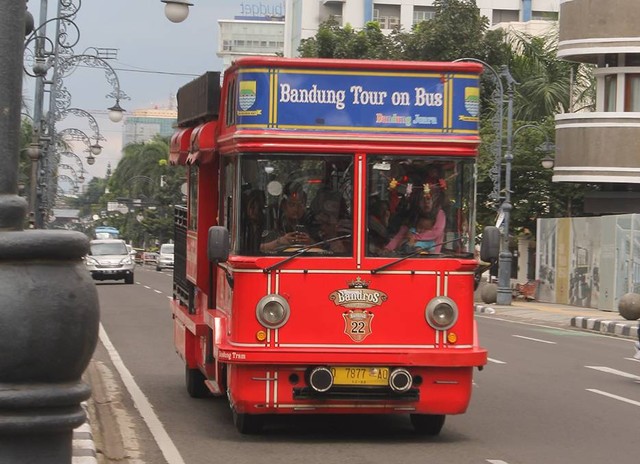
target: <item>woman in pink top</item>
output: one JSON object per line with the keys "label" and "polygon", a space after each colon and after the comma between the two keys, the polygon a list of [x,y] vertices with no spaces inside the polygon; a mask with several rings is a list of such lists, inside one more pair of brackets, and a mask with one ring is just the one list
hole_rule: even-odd
{"label": "woman in pink top", "polygon": [[[441,249],[446,223],[446,217],[444,211],[439,207],[434,205],[434,199],[432,195],[428,194],[420,196],[418,207],[420,211],[416,214],[412,224],[401,226],[398,232],[384,248],[388,251],[394,251],[401,247],[407,240],[414,243],[418,241],[431,241],[435,243],[433,247],[425,251],[439,253]],[[431,218],[433,221],[433,225],[430,229],[426,229],[424,224],[419,224],[421,218]],[[415,232],[409,232],[412,228]]]}

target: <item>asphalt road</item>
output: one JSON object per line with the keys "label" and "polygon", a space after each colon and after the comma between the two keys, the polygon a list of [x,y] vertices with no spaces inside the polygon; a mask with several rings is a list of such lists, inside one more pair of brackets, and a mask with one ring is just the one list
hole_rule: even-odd
{"label": "asphalt road", "polygon": [[138,266],[134,285],[98,282],[103,332],[92,365],[95,401],[100,423],[95,429],[103,453],[114,461],[180,464],[224,462],[245,463],[365,463],[546,464],[637,463],[640,432],[640,362],[631,359],[631,341],[573,330],[527,324],[486,315],[477,315],[481,344],[489,349],[490,362],[482,372],[476,372],[472,403],[467,414],[448,417],[440,437],[428,438],[415,435],[407,416],[344,417],[340,416],[303,416],[274,418],[259,436],[242,436],[235,430],[226,398],[196,400],[188,397],[184,387],[184,366],[173,350],[171,316],[168,305],[171,292],[171,271],[160,272]]}

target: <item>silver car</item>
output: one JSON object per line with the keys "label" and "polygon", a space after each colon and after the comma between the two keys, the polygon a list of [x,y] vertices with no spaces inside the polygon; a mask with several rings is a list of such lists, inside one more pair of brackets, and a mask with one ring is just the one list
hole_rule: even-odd
{"label": "silver car", "polygon": [[169,268],[173,269],[174,265],[174,244],[167,243],[161,245],[158,256],[156,264],[156,270],[159,271],[165,268]]}
{"label": "silver car", "polygon": [[87,267],[91,275],[94,280],[119,280],[124,279],[126,284],[133,284],[135,263],[128,251],[124,240],[116,239],[100,239],[90,241],[90,251],[85,259]]}

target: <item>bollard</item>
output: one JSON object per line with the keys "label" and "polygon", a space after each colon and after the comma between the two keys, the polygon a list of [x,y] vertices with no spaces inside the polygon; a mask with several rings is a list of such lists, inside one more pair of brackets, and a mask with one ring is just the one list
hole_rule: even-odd
{"label": "bollard", "polygon": [[620,299],[618,305],[619,312],[621,316],[627,320],[636,320],[640,318],[640,294],[636,293],[625,293]]}
{"label": "bollard", "polygon": [[28,203],[17,195],[22,74],[23,39],[25,27],[25,0],[0,0],[0,404],[0,464],[71,464],[73,430],[87,419],[80,403],[90,396],[90,388],[80,380],[97,344],[99,316],[97,290],[82,261],[88,249],[88,238],[80,233],[64,231],[23,230]]}

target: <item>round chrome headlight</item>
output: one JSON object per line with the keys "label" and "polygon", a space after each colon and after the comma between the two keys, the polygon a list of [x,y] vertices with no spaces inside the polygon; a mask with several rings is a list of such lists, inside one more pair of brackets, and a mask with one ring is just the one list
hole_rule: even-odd
{"label": "round chrome headlight", "polygon": [[282,296],[273,294],[263,297],[258,303],[256,309],[256,315],[259,322],[267,328],[274,329],[282,327],[287,321],[290,315],[290,308],[288,303]]}
{"label": "round chrome headlight", "polygon": [[425,318],[430,326],[437,330],[446,330],[454,325],[458,318],[458,309],[456,303],[448,297],[440,296],[431,300],[428,304],[425,311]]}

